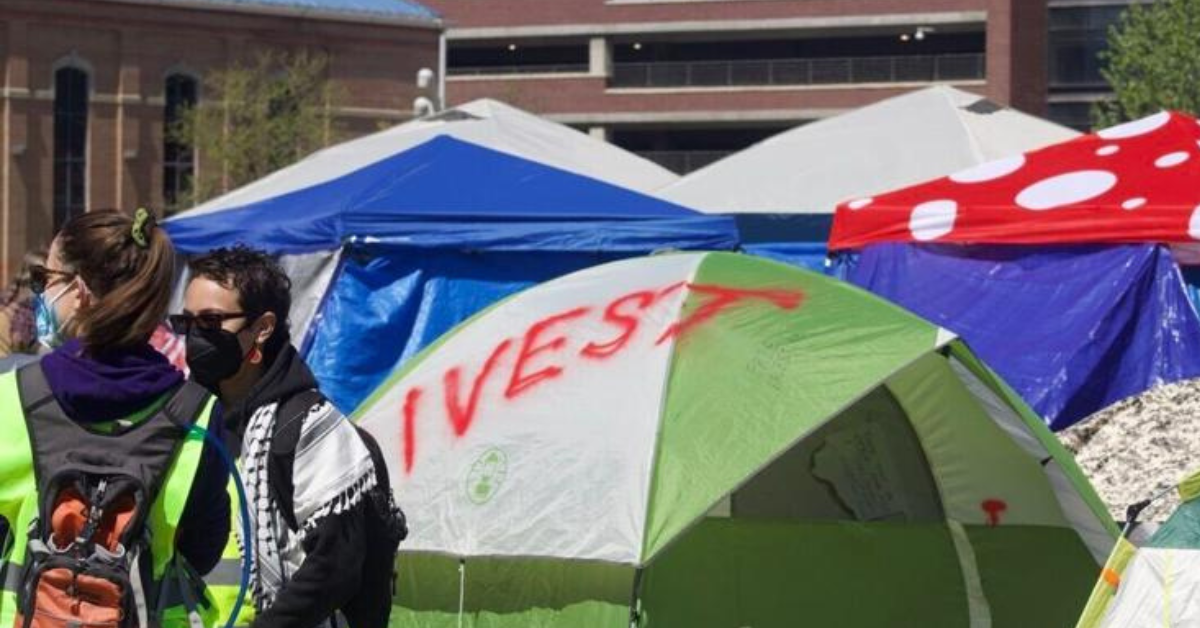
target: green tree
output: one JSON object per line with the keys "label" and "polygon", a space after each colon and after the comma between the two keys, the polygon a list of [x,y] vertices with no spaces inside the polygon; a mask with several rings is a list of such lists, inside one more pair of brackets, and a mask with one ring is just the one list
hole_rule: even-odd
{"label": "green tree", "polygon": [[327,78],[328,59],[325,55],[305,51],[293,53],[273,51],[261,53],[251,62],[212,72],[204,78],[206,96],[197,106],[186,109],[168,132],[175,140],[196,150],[201,161],[190,183],[191,197],[180,200],[183,207],[168,208],[168,211],[182,209],[255,180],[297,161],[310,153],[335,141],[334,105],[339,91],[335,83]]}
{"label": "green tree", "polygon": [[1193,114],[1200,113],[1200,0],[1157,0],[1150,4],[1133,4],[1109,31],[1107,51],[1101,53],[1102,74],[1114,91],[1114,99],[1097,104],[1092,112],[1097,125],[1105,126],[1151,114],[1163,109],[1179,110]]}

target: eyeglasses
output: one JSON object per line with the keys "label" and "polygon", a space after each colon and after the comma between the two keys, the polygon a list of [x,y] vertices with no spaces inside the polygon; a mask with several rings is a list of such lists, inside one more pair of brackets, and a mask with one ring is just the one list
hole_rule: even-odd
{"label": "eyeglasses", "polygon": [[168,316],[168,321],[173,332],[178,335],[187,335],[193,327],[203,330],[216,330],[221,328],[224,321],[247,317],[248,314],[240,312],[205,312],[198,314],[176,314]]}
{"label": "eyeglasses", "polygon": [[42,294],[52,282],[52,278],[56,276],[63,277],[68,279],[76,276],[76,273],[51,269],[41,265],[32,265],[29,269],[30,276],[29,281],[29,285],[32,292],[36,294]]}

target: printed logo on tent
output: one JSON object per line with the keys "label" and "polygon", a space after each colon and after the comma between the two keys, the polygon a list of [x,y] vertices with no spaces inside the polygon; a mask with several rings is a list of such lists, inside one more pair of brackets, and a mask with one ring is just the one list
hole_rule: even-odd
{"label": "printed logo on tent", "polygon": [[[693,284],[681,281],[661,288],[635,291],[618,297],[605,305],[585,305],[543,318],[530,325],[521,336],[505,338],[498,342],[480,364],[468,368],[453,366],[443,372],[439,388],[427,395],[425,386],[408,387],[401,410],[404,471],[410,475],[418,454],[418,428],[426,397],[442,402],[442,410],[455,436],[463,438],[485,408],[481,407],[482,393],[489,382],[507,370],[507,383],[503,391],[502,402],[512,402],[563,376],[572,366],[566,358],[574,357],[593,362],[603,362],[626,350],[636,335],[642,332],[643,315],[654,306],[682,290],[687,290],[693,305],[683,317],[671,323],[655,336],[654,347],[661,347],[672,340],[680,341],[724,312],[734,308],[754,304],[767,304],[783,310],[793,310],[801,305],[805,294],[794,290],[750,289],[710,284]],[[576,338],[572,336],[570,322],[596,316],[612,330],[612,336],[601,338]],[[581,347],[568,353],[568,345]]]}
{"label": "printed logo on tent", "polygon": [[500,448],[490,448],[478,457],[468,470],[465,480],[464,485],[468,499],[476,505],[481,505],[490,501],[499,491],[507,474],[507,455]]}

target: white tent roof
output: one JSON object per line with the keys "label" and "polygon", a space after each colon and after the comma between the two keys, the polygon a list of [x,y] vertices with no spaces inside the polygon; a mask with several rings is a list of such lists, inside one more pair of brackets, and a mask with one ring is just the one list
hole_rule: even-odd
{"label": "white tent roof", "polygon": [[979,96],[943,85],[906,94],[784,132],[685,177],[657,192],[660,197],[705,212],[832,213],[837,203],[855,197],[872,195],[946,175],[977,164],[1056,143],[1078,135],[1075,131],[995,104]]}
{"label": "white tent roof", "polygon": [[245,205],[333,179],[423,143],[439,135],[447,135],[492,149],[597,179],[636,191],[649,192],[662,188],[678,178],[675,174],[647,160],[583,133],[494,100],[481,99],[453,108],[433,117],[415,120],[382,131],[321,150],[294,164],[188,211],[189,216]]}

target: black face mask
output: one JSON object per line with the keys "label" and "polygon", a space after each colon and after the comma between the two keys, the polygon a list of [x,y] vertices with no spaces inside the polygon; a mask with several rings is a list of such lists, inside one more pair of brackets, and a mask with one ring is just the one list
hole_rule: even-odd
{"label": "black face mask", "polygon": [[206,330],[193,326],[186,338],[186,360],[193,380],[217,394],[220,382],[234,376],[239,370],[245,358],[236,334],[222,329]]}

